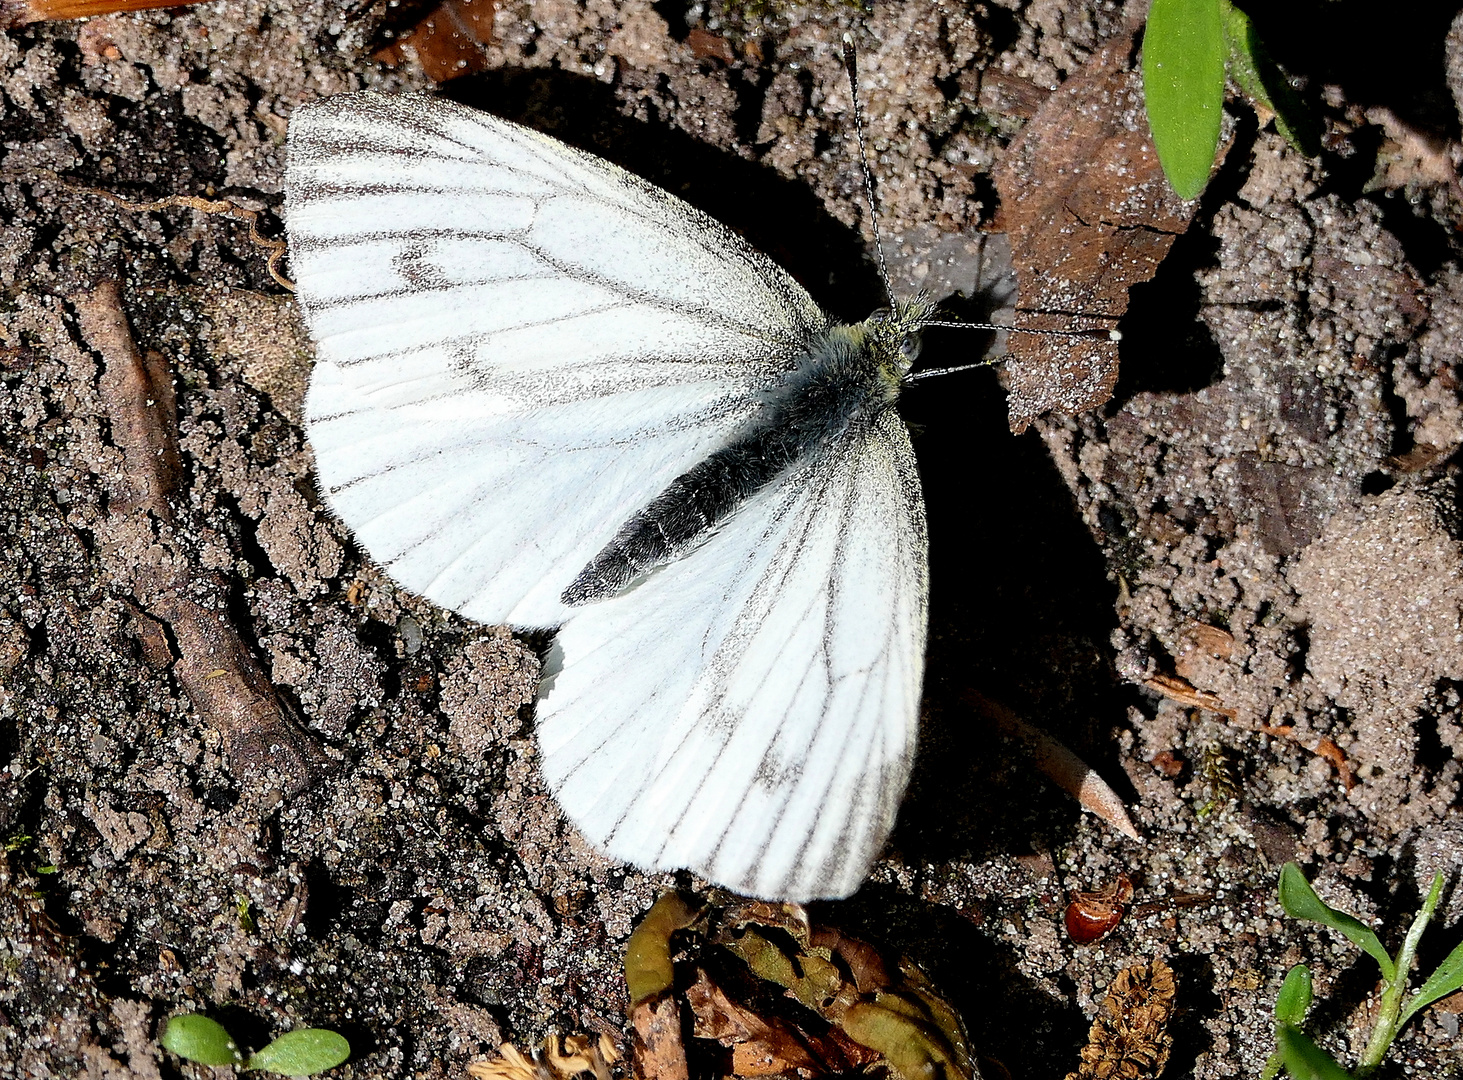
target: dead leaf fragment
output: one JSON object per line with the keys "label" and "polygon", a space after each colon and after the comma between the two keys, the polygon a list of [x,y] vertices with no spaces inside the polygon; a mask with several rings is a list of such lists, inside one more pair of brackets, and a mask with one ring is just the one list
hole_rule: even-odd
{"label": "dead leaf fragment", "polygon": [[697,913],[676,891],[669,891],[658,898],[626,944],[625,973],[632,1003],[637,1003],[668,991],[673,985],[674,975],[669,936],[691,924]]}
{"label": "dead leaf fragment", "polygon": [[611,1066],[620,1059],[613,1041],[602,1033],[596,1042],[584,1035],[562,1037],[552,1033],[540,1048],[527,1057],[511,1043],[504,1043],[499,1049],[500,1058],[470,1063],[467,1068],[468,1075],[478,1080],[568,1080],[583,1075],[593,1076],[597,1080],[612,1080]]}
{"label": "dead leaf fragment", "polygon": [[[884,1068],[898,1080],[980,1080],[960,1017],[916,966],[907,960],[887,963],[872,946],[829,928],[810,924],[802,906],[738,900],[717,892],[710,903],[694,911],[684,900],[658,901],[645,920],[656,925],[646,940],[665,944],[664,960],[672,970],[667,980],[659,963],[645,963],[653,950],[639,947],[636,963],[657,977],[638,983],[665,985],[665,990],[637,1003],[630,1014],[636,1033],[634,1074],[647,1080],[684,1080],[688,1073],[753,1077],[779,1075],[804,1079]],[[683,930],[672,953],[668,940],[676,930]]]}
{"label": "dead leaf fragment", "polygon": [[1156,1080],[1166,1064],[1173,1042],[1166,1029],[1173,1014],[1176,989],[1172,970],[1159,958],[1150,965],[1135,965],[1120,971],[1110,986],[1101,1011],[1091,1026],[1088,1043],[1081,1052],[1081,1063],[1077,1071],[1068,1074],[1066,1080]]}
{"label": "dead leaf fragment", "polygon": [[697,26],[690,29],[686,38],[686,44],[698,59],[716,59],[729,65],[736,61],[735,51],[728,39]]}
{"label": "dead leaf fragment", "polygon": [[496,7],[494,0],[444,0],[411,26],[397,33],[396,39],[373,54],[372,59],[394,66],[414,61],[433,82],[440,83],[484,70],[488,61],[483,47],[492,44]]}
{"label": "dead leaf fragment", "polygon": [[634,1052],[632,1056],[634,1073],[638,1080],[688,1080],[689,1072],[685,1046],[682,1038],[680,1008],[674,996],[664,995],[639,1002],[632,1007],[631,1020],[635,1035]]}
{"label": "dead leaf fragment", "polygon": [[718,1041],[732,1050],[733,1073],[738,1076],[755,1077],[796,1073],[804,1077],[823,1075],[826,1071],[814,1058],[792,1027],[779,1017],[763,1019],[752,1010],[734,1002],[710,978],[705,971],[698,971],[698,980],[687,989],[686,997],[693,1014],[693,1033],[696,1037]]}
{"label": "dead leaf fragment", "polygon": [[[1043,104],[1012,145],[993,177],[1003,205],[994,227],[1009,234],[1018,281],[1018,325],[1042,329],[1111,329],[1128,307],[1128,287],[1151,278],[1177,236],[1186,229],[1198,204],[1178,199],[1161,172],[1145,113],[1132,33],[1111,40]],[[1019,433],[1038,415],[1051,411],[1070,414],[1096,408],[1110,398],[1118,376],[1118,347],[1109,341],[1012,335],[1007,365],[1009,426]]]}

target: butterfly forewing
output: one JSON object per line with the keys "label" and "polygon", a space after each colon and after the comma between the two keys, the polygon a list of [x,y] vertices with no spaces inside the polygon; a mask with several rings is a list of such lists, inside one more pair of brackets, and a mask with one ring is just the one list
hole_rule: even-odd
{"label": "butterfly forewing", "polygon": [[291,121],[286,210],[298,295],[319,348],[305,413],[325,496],[367,550],[406,586],[480,621],[551,627],[568,615],[560,594],[626,519],[700,458],[724,444],[757,408],[757,392],[783,373],[828,320],[786,273],[716,222],[635,176],[516,125],[441,100],[364,93],[299,108]]}

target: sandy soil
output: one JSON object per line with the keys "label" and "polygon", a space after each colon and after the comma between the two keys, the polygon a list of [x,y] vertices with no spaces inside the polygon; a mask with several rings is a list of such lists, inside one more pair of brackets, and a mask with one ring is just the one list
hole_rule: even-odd
{"label": "sandy soil", "polygon": [[[250,1],[11,29],[0,44],[0,408],[0,840],[0,1076],[176,1076],[152,1040],[168,1014],[206,1009],[252,1045],[300,1023],[340,1029],[357,1049],[343,1076],[453,1076],[504,1038],[531,1044],[551,1030],[622,1032],[621,945],[636,919],[669,881],[608,863],[567,829],[535,772],[531,709],[538,644],[468,624],[392,587],[317,503],[298,417],[311,349],[243,224],[183,209],[127,212],[81,189],[95,186],[141,202],[173,194],[227,196],[277,230],[285,126],[295,104],[362,86],[427,88],[421,68],[372,61],[399,10]],[[1022,1079],[1065,1075],[1107,984],[1124,965],[1163,956],[1177,972],[1179,1017],[1169,1076],[1254,1076],[1270,1050],[1270,1002],[1291,963],[1313,968],[1320,1040],[1348,1059],[1364,1038],[1375,966],[1333,935],[1285,919],[1273,896],[1280,864],[1296,858],[1327,900],[1373,922],[1393,947],[1434,871],[1454,876],[1423,959],[1436,962],[1462,935],[1463,568],[1453,456],[1463,441],[1458,113],[1463,51],[1448,33],[1454,4],[1409,4],[1378,30],[1357,3],[1330,4],[1260,25],[1326,118],[1326,155],[1307,162],[1239,105],[1228,158],[1154,281],[1133,290],[1116,398],[1098,413],[1045,419],[1011,437],[997,375],[956,376],[906,395],[931,510],[933,621],[922,754],[890,851],[859,895],[818,914],[919,958],[963,1011],[977,1047]],[[990,173],[1025,118],[1142,8],[1064,0],[895,0],[864,16],[850,5],[503,0],[478,71],[445,91],[607,155],[742,229],[840,315],[859,319],[877,303],[836,41],[856,28],[896,286],[950,292],[999,279],[977,230],[997,209]],[[142,357],[176,375],[176,488],[166,520],[146,513],[95,297],[111,276]],[[1085,815],[958,702],[968,687],[1006,703],[1087,757],[1129,801],[1141,846]],[[1381,1076],[1461,1076],[1457,997],[1411,1024]],[[1067,895],[1122,875],[1137,888],[1129,919],[1099,945],[1076,946],[1061,929]],[[241,742],[240,699],[310,733],[289,762]],[[948,331],[926,342],[929,364],[968,360],[972,343]],[[1153,692],[1159,675],[1213,696],[1204,710]]]}

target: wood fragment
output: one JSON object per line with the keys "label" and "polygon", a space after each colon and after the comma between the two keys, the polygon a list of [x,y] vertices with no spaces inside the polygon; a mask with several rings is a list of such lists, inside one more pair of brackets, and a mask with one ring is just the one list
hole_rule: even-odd
{"label": "wood fragment", "polygon": [[634,1051],[632,1055],[633,1071],[637,1080],[689,1080],[689,1069],[682,1034],[678,1002],[673,996],[666,994],[641,1001],[631,1008],[631,1020],[635,1035]]}
{"label": "wood fragment", "polygon": [[[266,675],[227,616],[225,601],[229,588],[220,575],[193,567],[174,538],[174,499],[182,471],[171,373],[160,354],[141,355],[129,331],[117,281],[105,280],[92,291],[72,298],[83,337],[105,362],[98,388],[123,465],[104,479],[109,491],[107,523],[99,533],[104,561],[117,581],[129,583],[140,611],[168,625],[180,654],[172,668],[203,722],[223,734],[231,770],[246,790],[258,798],[276,790],[290,796],[306,790],[329,761],[321,749],[286,712]],[[135,565],[123,540],[152,534],[166,555],[145,565]],[[150,628],[140,621],[135,624],[145,636]]]}
{"label": "wood fragment", "polygon": [[202,0],[0,0],[0,30],[45,21],[67,21],[117,13],[190,6]]}
{"label": "wood fragment", "polygon": [[1076,799],[1081,806],[1126,836],[1141,841],[1141,837],[1131,820],[1121,799],[1102,778],[1075,754],[1049,735],[1024,721],[1008,708],[968,689],[962,696],[964,703],[1026,748],[1037,768],[1058,787]]}

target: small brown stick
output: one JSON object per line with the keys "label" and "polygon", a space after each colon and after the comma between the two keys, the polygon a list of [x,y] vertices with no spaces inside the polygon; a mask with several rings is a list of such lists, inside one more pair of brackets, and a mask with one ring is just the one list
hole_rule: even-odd
{"label": "small brown stick", "polygon": [[72,20],[115,13],[186,6],[200,2],[200,0],[0,0],[0,30],[35,22]]}
{"label": "small brown stick", "polygon": [[1223,699],[1212,693],[1199,690],[1182,678],[1160,674],[1145,680],[1144,685],[1148,688],[1181,704],[1214,712],[1233,720],[1237,718],[1237,710],[1225,705]]}
{"label": "small brown stick", "polygon": [[972,690],[966,690],[961,698],[973,711],[989,720],[1003,733],[1015,739],[1025,747],[1037,768],[1055,784],[1078,801],[1080,805],[1128,837],[1141,842],[1141,837],[1132,822],[1121,799],[1102,778],[1075,754],[1055,739],[1024,721],[1010,709]]}
{"label": "small brown stick", "polygon": [[263,236],[258,229],[258,212],[241,207],[227,199],[211,200],[197,196],[175,195],[147,203],[137,203],[102,189],[69,185],[75,190],[100,197],[131,211],[148,213],[173,208],[186,208],[210,215],[222,215],[248,224],[251,242],[268,252],[267,267],[273,279],[287,290],[294,292],[294,283],[282,273],[278,266],[287,253],[287,245],[284,241]]}
{"label": "small brown stick", "polygon": [[[328,761],[318,744],[286,713],[270,682],[219,604],[207,605],[199,599],[224,596],[228,587],[219,575],[199,570],[178,556],[145,566],[133,565],[114,543],[103,543],[103,557],[119,579],[131,582],[137,602],[148,614],[168,624],[181,654],[173,669],[201,718],[223,734],[234,775],[260,795],[275,785],[286,794],[299,794]],[[128,531],[127,519],[153,517],[164,540],[174,524],[173,496],[182,473],[172,379],[166,360],[158,354],[141,355],[129,331],[117,281],[107,279],[90,292],[73,299],[83,337],[105,362],[99,389],[123,463],[118,475],[108,478],[110,524],[119,534]]]}

